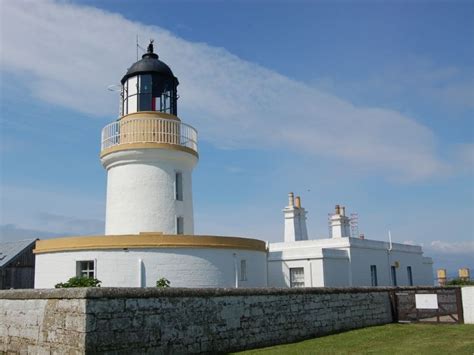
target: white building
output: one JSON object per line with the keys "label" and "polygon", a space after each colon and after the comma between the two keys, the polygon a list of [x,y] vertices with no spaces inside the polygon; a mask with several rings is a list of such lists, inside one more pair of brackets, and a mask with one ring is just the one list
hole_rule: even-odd
{"label": "white building", "polygon": [[192,192],[192,171],[198,161],[197,133],[194,128],[182,122],[177,115],[177,92],[178,80],[167,65],[158,59],[151,42],[142,59],[132,65],[121,81],[121,110],[119,119],[105,127],[102,132],[101,161],[107,172],[107,193],[105,235],[90,237],[72,237],[38,241],[35,251],[36,257],[35,288],[49,288],[74,276],[94,277],[102,281],[102,286],[137,287],[153,287],[158,279],[165,277],[176,287],[259,287],[267,285],[266,245],[264,241],[243,238],[193,235],[194,231]]}
{"label": "white building", "polygon": [[[285,234],[283,243],[270,243],[268,258],[268,284],[272,287],[312,287],[361,286],[390,286],[433,285],[433,280],[432,258],[424,257],[421,246],[417,246],[364,239],[363,237],[353,238],[350,234],[350,218],[346,216],[344,207],[336,206],[335,211],[329,218],[332,237],[325,239],[308,240],[305,218],[306,213],[301,206],[301,201],[298,197],[296,207],[293,201],[293,193],[289,194],[289,205],[284,209],[285,221]],[[288,210],[301,209],[300,213],[293,213],[290,217]]]}
{"label": "white building", "polygon": [[182,122],[177,115],[177,92],[178,80],[167,65],[158,59],[150,42],[147,53],[130,67],[121,81],[121,111],[118,120],[109,124],[102,130],[101,161],[107,172],[107,192],[105,234],[100,236],[59,238],[37,241],[36,246],[35,288],[50,288],[75,276],[94,277],[102,281],[102,286],[129,287],[153,287],[160,278],[167,278],[173,287],[267,287],[405,285],[427,285],[433,283],[431,258],[423,258],[421,247],[350,238],[350,220],[345,214],[345,209],[338,206],[330,219],[333,238],[309,241],[306,223],[306,212],[299,197],[289,196],[289,205],[284,209],[285,227],[284,243],[271,243],[268,250],[265,241],[243,238],[194,235],[194,223],[192,193],[192,172],[199,159],[196,129]]}

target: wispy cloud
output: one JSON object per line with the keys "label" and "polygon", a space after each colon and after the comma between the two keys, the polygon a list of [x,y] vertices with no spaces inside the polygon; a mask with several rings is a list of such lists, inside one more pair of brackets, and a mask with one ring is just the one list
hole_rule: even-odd
{"label": "wispy cloud", "polygon": [[452,242],[448,242],[437,240],[431,242],[428,249],[436,253],[441,254],[451,254],[474,255],[474,241]]}
{"label": "wispy cloud", "polygon": [[464,241],[444,242],[446,241],[435,240],[424,247],[424,255],[431,256],[434,262],[434,269],[441,268],[447,269],[449,277],[457,277],[458,268],[467,267],[474,271],[474,241]]}
{"label": "wispy cloud", "polygon": [[42,232],[39,236],[56,235],[82,235],[103,233],[104,227],[103,215],[105,210],[103,196],[94,196],[80,191],[64,190],[57,186],[53,189],[42,186],[34,186],[26,187],[11,185],[2,185],[0,191],[0,224],[9,227],[0,231],[0,237],[4,238],[12,233],[12,229],[21,232],[26,230],[28,236],[34,236],[27,231]]}
{"label": "wispy cloud", "polygon": [[5,224],[0,226],[0,241],[4,242],[7,241],[24,240],[22,239],[36,238],[41,239],[55,237],[60,236],[60,234],[55,233],[42,230],[29,229],[25,228],[12,224]]}
{"label": "wispy cloud", "polygon": [[24,72],[29,87],[35,96],[48,102],[65,106],[91,115],[116,116],[118,98],[105,90],[107,85],[118,82],[125,70],[134,60],[134,44],[136,32],[143,38],[155,38],[160,56],[171,65],[176,75],[181,78],[180,93],[180,111],[185,121],[193,123],[200,130],[202,138],[222,147],[286,149],[301,154],[327,157],[383,172],[388,176],[403,179],[423,179],[433,176],[447,167],[436,155],[436,140],[431,130],[399,112],[371,107],[357,107],[349,102],[251,63],[242,60],[223,49],[186,41],[161,28],[130,21],[119,15],[92,8],[48,1],[11,1],[2,4],[2,54],[2,70]]}
{"label": "wispy cloud", "polygon": [[455,147],[455,158],[457,161],[459,165],[472,172],[474,169],[474,144],[469,144],[465,143],[467,144],[460,144]]}
{"label": "wispy cloud", "polygon": [[75,234],[79,235],[92,234],[98,234],[103,233],[104,229],[104,222],[105,221],[91,218],[81,218],[70,216],[66,216],[54,214],[46,212],[39,212],[38,217],[44,224],[44,228],[47,230],[58,230],[67,231],[68,234]]}
{"label": "wispy cloud", "polygon": [[[340,92],[354,99],[365,99],[375,96],[383,101],[396,102],[406,102],[407,98],[439,108],[444,107],[447,111],[470,110],[474,109],[474,66],[467,66],[461,67],[440,65],[427,58],[411,54],[413,55],[397,56],[395,62],[388,61],[379,68],[370,73],[363,79],[358,80],[342,79],[337,79],[330,77],[321,77],[315,82],[315,86],[334,92]],[[444,118],[450,120],[456,120],[457,114],[451,114]]]}

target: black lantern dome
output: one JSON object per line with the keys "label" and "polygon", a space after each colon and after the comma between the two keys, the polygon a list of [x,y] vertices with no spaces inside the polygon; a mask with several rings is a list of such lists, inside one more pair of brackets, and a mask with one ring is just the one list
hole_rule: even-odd
{"label": "black lantern dome", "polygon": [[153,40],[151,40],[146,52],[142,57],[142,59],[133,64],[121,80],[122,86],[122,114],[125,115],[136,112],[143,111],[157,111],[177,115],[177,87],[179,83],[169,66],[160,60],[153,48]]}

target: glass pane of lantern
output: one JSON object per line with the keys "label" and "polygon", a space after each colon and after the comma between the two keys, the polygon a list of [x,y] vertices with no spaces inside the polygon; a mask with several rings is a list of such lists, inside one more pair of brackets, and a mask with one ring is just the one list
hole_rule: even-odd
{"label": "glass pane of lantern", "polygon": [[128,79],[128,96],[135,95],[137,92],[137,78],[136,76]]}
{"label": "glass pane of lantern", "polygon": [[128,101],[128,114],[132,113],[137,112],[137,95],[133,95],[135,96],[129,96]]}
{"label": "glass pane of lantern", "polygon": [[151,75],[141,75],[140,78],[140,93],[151,93],[152,91],[152,82]]}
{"label": "glass pane of lantern", "polygon": [[152,100],[151,93],[147,94],[140,94],[139,97],[139,111],[151,111],[152,109]]}
{"label": "glass pane of lantern", "polygon": [[161,111],[163,112],[170,113],[170,93],[167,91],[163,93],[162,98],[162,106]]}
{"label": "glass pane of lantern", "polygon": [[161,97],[155,97],[153,98],[154,102],[153,110],[158,111],[160,110],[161,101]]}

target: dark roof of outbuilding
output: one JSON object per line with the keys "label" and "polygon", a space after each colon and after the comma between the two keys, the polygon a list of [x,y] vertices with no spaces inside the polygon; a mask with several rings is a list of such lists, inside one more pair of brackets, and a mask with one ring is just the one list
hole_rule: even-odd
{"label": "dark roof of outbuilding", "polygon": [[37,239],[27,239],[27,240],[4,242],[0,243],[0,268],[7,264],[25,249],[29,247],[36,242]]}

